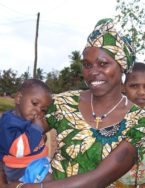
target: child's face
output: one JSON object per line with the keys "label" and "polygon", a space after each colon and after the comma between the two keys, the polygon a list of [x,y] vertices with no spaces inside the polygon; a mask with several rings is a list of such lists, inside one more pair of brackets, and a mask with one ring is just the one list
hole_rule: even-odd
{"label": "child's face", "polygon": [[127,83],[125,85],[125,92],[127,96],[132,102],[136,104],[142,108],[145,107],[145,72],[136,71],[134,72],[129,74]]}
{"label": "child's face", "polygon": [[42,117],[44,116],[46,111],[48,107],[51,103],[52,102],[52,98],[50,94],[40,87],[36,87],[38,88],[33,88],[29,91],[21,94],[22,93],[18,93],[18,96],[16,96],[16,111],[17,115],[18,115],[28,120],[34,121],[32,120],[37,117]]}

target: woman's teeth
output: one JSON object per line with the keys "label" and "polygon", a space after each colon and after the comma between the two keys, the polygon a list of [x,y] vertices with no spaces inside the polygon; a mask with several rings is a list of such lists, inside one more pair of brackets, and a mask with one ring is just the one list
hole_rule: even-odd
{"label": "woman's teeth", "polygon": [[90,83],[92,84],[91,85],[95,86],[100,85],[105,83],[105,81],[94,81]]}

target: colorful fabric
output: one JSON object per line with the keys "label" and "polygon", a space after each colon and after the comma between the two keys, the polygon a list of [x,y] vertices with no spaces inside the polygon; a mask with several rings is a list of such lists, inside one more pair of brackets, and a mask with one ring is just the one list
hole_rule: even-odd
{"label": "colorful fabric", "polygon": [[135,59],[134,54],[133,48],[131,47],[131,43],[129,39],[126,37],[122,37],[116,30],[112,19],[108,18],[109,19],[104,19],[99,21],[96,25],[93,31],[88,37],[87,44],[85,48],[90,47],[96,47],[101,48],[107,53],[110,55],[120,64],[124,71],[129,71],[133,65]]}
{"label": "colorful fabric", "polygon": [[133,106],[120,123],[99,130],[95,129],[92,129],[90,125],[85,121],[78,107],[79,101],[80,91],[72,91],[56,95],[54,96],[55,101],[52,105],[48,110],[47,115],[47,119],[50,126],[56,129],[57,133],[58,148],[52,161],[53,174],[55,179],[60,179],[74,175],[87,172],[91,170],[96,168],[102,160],[108,156],[110,152],[116,148],[122,140],[126,140],[138,148],[139,156],[141,158],[144,151],[144,147],[142,144],[145,137],[145,110],[140,110],[138,106]]}

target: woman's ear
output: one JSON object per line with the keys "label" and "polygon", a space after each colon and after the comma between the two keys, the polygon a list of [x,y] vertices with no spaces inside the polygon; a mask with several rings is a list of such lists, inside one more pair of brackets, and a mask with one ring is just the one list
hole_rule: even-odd
{"label": "woman's ear", "polygon": [[126,74],[124,73],[122,73],[121,80],[122,84],[125,84],[126,78]]}
{"label": "woman's ear", "polygon": [[21,92],[17,92],[15,96],[15,102],[16,104],[20,104],[20,103],[22,97],[22,93]]}
{"label": "woman's ear", "polygon": [[122,94],[126,95],[125,86],[125,84],[121,84],[121,90]]}

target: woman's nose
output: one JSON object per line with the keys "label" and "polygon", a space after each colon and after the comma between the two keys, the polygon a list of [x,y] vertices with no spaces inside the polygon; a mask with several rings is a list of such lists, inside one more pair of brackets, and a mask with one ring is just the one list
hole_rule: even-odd
{"label": "woman's nose", "polygon": [[92,68],[91,73],[93,75],[98,75],[100,71],[97,65],[98,64],[94,64]]}

